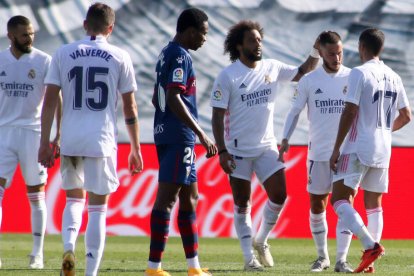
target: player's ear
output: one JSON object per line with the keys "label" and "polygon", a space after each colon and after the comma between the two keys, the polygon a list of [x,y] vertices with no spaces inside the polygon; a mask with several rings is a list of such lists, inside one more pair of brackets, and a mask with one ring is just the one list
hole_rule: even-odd
{"label": "player's ear", "polygon": [[84,19],[83,24],[84,30],[87,31],[88,29],[87,21],[85,20]]}

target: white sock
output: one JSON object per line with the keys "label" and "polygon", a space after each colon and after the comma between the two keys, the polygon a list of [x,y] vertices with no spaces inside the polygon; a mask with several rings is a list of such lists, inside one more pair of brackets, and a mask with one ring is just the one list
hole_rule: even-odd
{"label": "white sock", "polygon": [[251,213],[250,215],[251,210],[251,206],[245,207],[241,207],[234,205],[234,223],[237,235],[240,242],[244,258],[245,261],[249,261],[253,258],[252,241],[252,226]]}
{"label": "white sock", "polygon": [[67,197],[66,200],[66,205],[63,212],[62,221],[62,239],[64,247],[64,252],[70,250],[75,252],[76,239],[77,239],[80,227],[81,227],[83,210],[85,205],[85,199],[79,198],[71,198]]}
{"label": "white sock", "polygon": [[1,185],[0,187],[0,228],[1,230],[2,216],[2,203],[5,191],[5,190]]}
{"label": "white sock", "polygon": [[326,211],[323,212],[319,214],[315,214],[311,212],[310,213],[309,222],[310,220],[310,227],[314,242],[317,249],[317,253],[319,257],[322,257],[329,260],[329,257],[327,245],[327,241],[328,227],[326,219]]}
{"label": "white sock", "polygon": [[45,192],[37,192],[35,193],[28,193],[28,196],[31,208],[31,224],[33,239],[33,246],[31,256],[43,256],[43,248],[45,232],[46,228],[47,216],[47,212],[45,200]]}
{"label": "white sock", "polygon": [[101,259],[103,254],[105,242],[106,232],[106,218],[107,204],[102,205],[88,205],[88,223],[85,236],[86,265],[85,274],[87,276],[95,276],[97,275]]}
{"label": "white sock", "polygon": [[148,261],[148,268],[153,269],[161,269],[161,262],[154,262]]}
{"label": "white sock", "polygon": [[335,211],[340,219],[343,220],[345,226],[359,238],[365,250],[374,248],[375,242],[369,233],[367,228],[366,228],[362,219],[360,216],[347,200],[339,200],[334,203],[334,207]]}
{"label": "white sock", "polygon": [[382,207],[376,207],[378,208],[371,209],[367,209],[366,211],[367,215],[368,223],[367,227],[369,232],[373,238],[378,243],[381,239],[383,228],[383,211]]}
{"label": "white sock", "polygon": [[336,239],[337,247],[336,262],[346,262],[348,252],[352,238],[353,234],[350,230],[346,228],[345,224],[341,218],[338,218],[336,229]]}
{"label": "white sock", "polygon": [[259,229],[257,234],[254,240],[258,243],[266,243],[270,233],[273,229],[276,223],[280,213],[283,207],[283,205],[278,204],[274,203],[269,200],[267,200],[263,210],[263,215]]}
{"label": "white sock", "polygon": [[187,261],[188,268],[201,268],[199,261],[198,255],[192,258],[188,258],[186,259]]}

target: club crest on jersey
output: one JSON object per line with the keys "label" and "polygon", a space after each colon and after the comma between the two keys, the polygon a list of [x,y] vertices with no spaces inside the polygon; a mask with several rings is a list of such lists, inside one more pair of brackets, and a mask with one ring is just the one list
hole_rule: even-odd
{"label": "club crest on jersey", "polygon": [[217,101],[221,101],[222,97],[222,93],[220,89],[220,87],[216,87],[218,88],[213,92],[213,100]]}
{"label": "club crest on jersey", "polygon": [[343,92],[344,96],[347,92],[347,86],[345,85],[342,92]]}
{"label": "club crest on jersey", "polygon": [[177,59],[176,59],[178,64],[182,64],[183,60],[184,60],[184,56],[179,56],[181,57],[177,57]]}
{"label": "club crest on jersey", "polygon": [[299,93],[298,88],[296,87],[293,95],[293,99],[296,99]]}
{"label": "club crest on jersey", "polygon": [[271,77],[269,75],[265,75],[265,82],[266,84],[270,84],[272,81]]}
{"label": "club crest on jersey", "polygon": [[36,74],[34,69],[31,69],[28,74],[28,78],[33,79],[36,77]]}
{"label": "club crest on jersey", "polygon": [[182,82],[183,80],[184,72],[182,68],[176,68],[173,72],[173,82]]}

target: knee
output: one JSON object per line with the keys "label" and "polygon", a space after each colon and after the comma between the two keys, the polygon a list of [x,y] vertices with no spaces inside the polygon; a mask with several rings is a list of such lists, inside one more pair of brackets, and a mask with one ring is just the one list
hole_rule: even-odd
{"label": "knee", "polygon": [[241,208],[246,208],[250,206],[250,197],[246,196],[239,196],[241,197],[234,198],[234,204],[237,206]]}

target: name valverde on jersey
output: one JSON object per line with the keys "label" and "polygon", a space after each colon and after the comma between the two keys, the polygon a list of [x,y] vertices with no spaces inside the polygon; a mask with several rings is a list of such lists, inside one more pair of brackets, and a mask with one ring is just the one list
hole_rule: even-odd
{"label": "name valverde on jersey", "polygon": [[170,42],[160,53],[156,67],[157,78],[154,88],[153,103],[155,107],[154,126],[154,140],[156,145],[167,144],[187,144],[191,145],[195,143],[195,133],[188,127],[171,111],[166,102],[167,92],[169,88],[178,88],[181,92],[180,97],[193,118],[197,121],[198,115],[196,105],[196,83],[195,72],[192,65],[192,60],[187,50],[182,47],[176,42]]}
{"label": "name valverde on jersey", "polygon": [[393,123],[398,110],[409,105],[408,99],[400,77],[390,68],[381,61],[371,60],[358,67],[353,68],[350,74],[348,84],[348,92],[345,101],[355,104],[359,106],[359,112],[346,138],[342,152],[343,154],[352,153],[356,153],[360,161],[367,166],[381,168],[388,168],[391,154],[391,143]]}
{"label": "name valverde on jersey", "polygon": [[246,66],[238,60],[227,67],[221,72],[215,81],[211,95],[211,107],[222,108],[227,110],[224,121],[225,133],[225,141],[226,147],[231,154],[244,157],[254,157],[259,155],[265,150],[271,147],[277,150],[276,141],[273,128],[273,122],[274,104],[277,86],[277,82],[282,81],[291,81],[297,73],[297,67],[291,66],[280,62],[276,60],[266,59],[258,62],[258,65],[253,69]]}
{"label": "name valverde on jersey", "polygon": [[40,131],[40,119],[41,111],[45,89],[44,80],[50,65],[51,57],[47,54],[33,47],[30,53],[22,55],[18,60],[13,56],[9,48],[0,53],[0,126],[7,126],[22,127],[36,131]]}
{"label": "name valverde on jersey", "polygon": [[[344,99],[347,92],[347,83],[350,69],[342,65],[337,73],[327,73],[321,65],[319,68],[302,77],[298,84],[297,91],[291,108],[298,111],[298,115],[307,105],[307,115],[309,123],[308,159],[315,161],[329,161],[334,145],[338,128],[339,122],[345,103]],[[285,128],[289,128],[286,124]]]}
{"label": "name valverde on jersey", "polygon": [[117,146],[116,111],[118,99],[118,93],[125,93],[137,91],[135,75],[131,59],[127,52],[113,45],[109,44],[104,36],[91,36],[79,41],[60,47],[53,57],[50,69],[45,82],[61,87],[63,102],[63,109],[61,139],[61,154],[71,156],[106,157],[111,155]]}

